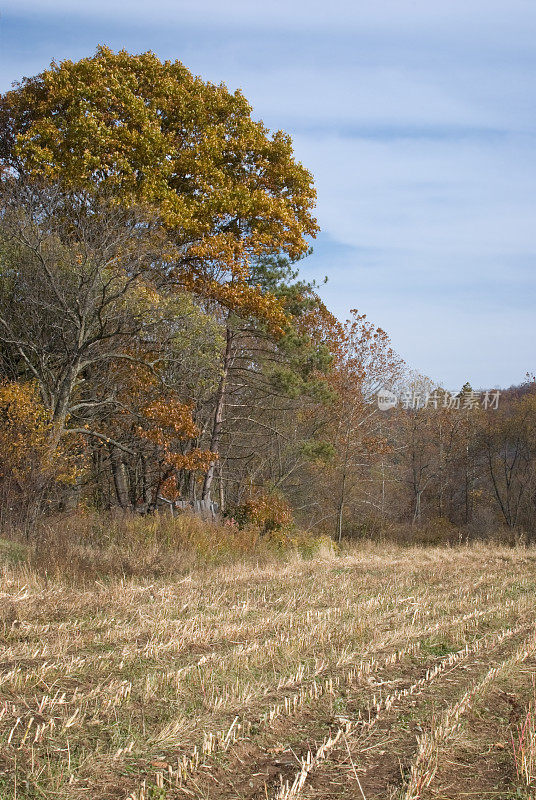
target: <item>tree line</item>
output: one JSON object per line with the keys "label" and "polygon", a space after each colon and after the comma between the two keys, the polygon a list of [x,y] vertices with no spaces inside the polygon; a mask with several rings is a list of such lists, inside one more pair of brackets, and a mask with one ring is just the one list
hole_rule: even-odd
{"label": "tree line", "polygon": [[410,372],[383,331],[355,310],[343,324],[326,309],[315,284],[302,280],[298,269],[317,231],[313,177],[294,157],[290,138],[255,121],[244,95],[196,78],[179,62],[162,62],[152,53],[133,55],[100,47],[94,56],[76,62],[66,61],[18,84],[0,98],[0,480],[2,520],[34,521],[41,515],[82,507],[151,513],[163,503],[216,502],[220,514],[240,520],[260,519],[266,528],[295,522],[308,530],[342,535],[374,535],[400,523],[493,530],[497,525],[531,533],[535,517],[535,397],[533,381],[503,395],[500,409],[486,410],[467,402],[471,386],[462,387],[455,406],[379,410],[375,395],[383,387],[401,395],[421,385],[429,393],[438,388]]}

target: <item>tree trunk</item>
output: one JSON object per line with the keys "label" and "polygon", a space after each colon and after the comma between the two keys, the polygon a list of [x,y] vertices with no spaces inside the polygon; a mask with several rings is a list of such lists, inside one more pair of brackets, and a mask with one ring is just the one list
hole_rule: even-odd
{"label": "tree trunk", "polygon": [[219,496],[220,514],[224,514],[225,510],[225,495],[223,473],[223,465],[219,459],[218,464],[218,468],[219,490]]}
{"label": "tree trunk", "polygon": [[413,520],[413,524],[419,525],[421,521],[421,500],[422,490],[417,490],[415,496],[415,506]]}
{"label": "tree trunk", "polygon": [[53,454],[57,449],[65,428],[65,424],[69,411],[73,391],[79,370],[79,364],[76,363],[69,367],[61,382],[55,398],[53,398],[52,419],[52,425],[50,445],[50,450]]}
{"label": "tree trunk", "polygon": [[[226,345],[222,367],[222,373],[216,397],[216,404],[210,444],[210,450],[214,453],[218,455],[223,425],[227,383],[229,370],[232,359],[232,351],[233,335],[230,329],[226,328]],[[201,499],[204,500],[210,499],[211,489],[215,473],[215,469],[217,458],[211,462],[205,477],[202,490]]]}
{"label": "tree trunk", "polygon": [[113,477],[116,494],[117,502],[122,509],[128,509],[130,505],[129,501],[128,482],[126,470],[124,463],[120,454],[116,447],[110,446],[110,457]]}
{"label": "tree trunk", "polygon": [[342,539],[342,532],[343,514],[345,499],[346,477],[346,470],[342,477],[341,488],[341,492],[338,511],[337,520],[337,537],[339,544]]}
{"label": "tree trunk", "polygon": [[343,472],[341,484],[341,491],[337,519],[337,538],[339,543],[342,541],[342,534],[343,512],[346,497],[345,496],[349,456],[349,450],[351,430],[351,424],[349,419],[347,427],[343,467]]}
{"label": "tree trunk", "polygon": [[444,456],[443,433],[443,429],[440,422],[439,431],[439,510],[439,517],[444,517]]}

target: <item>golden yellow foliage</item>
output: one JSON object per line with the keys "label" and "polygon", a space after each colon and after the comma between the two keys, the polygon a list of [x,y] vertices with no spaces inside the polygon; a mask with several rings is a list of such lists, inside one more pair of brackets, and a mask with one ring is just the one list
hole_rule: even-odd
{"label": "golden yellow foliage", "polygon": [[34,382],[5,382],[0,384],[0,482],[12,479],[20,489],[37,482],[43,485],[48,482],[72,483],[77,475],[76,467],[67,454],[65,447],[57,449],[51,448],[52,423],[49,416],[40,400],[37,388]]}
{"label": "golden yellow foliage", "polygon": [[279,302],[247,284],[249,259],[265,252],[284,252],[294,259],[304,254],[309,246],[305,237],[316,235],[317,225],[312,213],[316,197],[311,175],[294,157],[290,137],[281,131],[271,134],[262,123],[251,119],[251,108],[239,90],[231,94],[224,85],[214,85],[194,76],[178,61],[161,62],[153,52],[134,55],[100,46],[93,57],[57,63],[35,77],[27,78],[0,98],[0,128],[5,145],[0,160],[0,170],[16,169],[34,178],[60,181],[64,186],[114,198],[123,205],[141,205],[156,210],[169,235],[169,277],[192,289],[236,309],[258,314],[281,329],[284,316]]}
{"label": "golden yellow foliage", "polygon": [[249,497],[242,503],[234,507],[231,512],[232,518],[241,526],[253,524],[264,532],[277,531],[288,527],[292,522],[292,511],[290,505],[281,495],[271,492],[256,491],[251,493]]}

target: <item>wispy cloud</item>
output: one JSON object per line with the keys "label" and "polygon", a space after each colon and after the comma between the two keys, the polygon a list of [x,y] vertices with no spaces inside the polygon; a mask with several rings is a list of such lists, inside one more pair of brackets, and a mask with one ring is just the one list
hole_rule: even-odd
{"label": "wispy cloud", "polygon": [[33,74],[53,59],[91,54],[98,41],[133,51],[152,49],[161,57],[182,59],[196,74],[243,89],[258,116],[273,128],[286,128],[293,135],[297,156],[314,172],[318,188],[318,217],[324,232],[311,259],[303,264],[306,274],[332,277],[322,292],[341,316],[356,305],[391,333],[395,344],[414,367],[446,381],[453,388],[469,378],[476,385],[506,384],[521,379],[527,369],[534,369],[533,342],[536,337],[536,227],[534,223],[536,181],[534,92],[536,88],[536,6],[532,0],[438,0],[363,0],[270,1],[261,5],[245,0],[187,2],[180,0],[131,1],[127,7],[115,0],[75,4],[69,0],[4,0],[0,31],[3,52],[0,80],[4,88],[23,74]]}

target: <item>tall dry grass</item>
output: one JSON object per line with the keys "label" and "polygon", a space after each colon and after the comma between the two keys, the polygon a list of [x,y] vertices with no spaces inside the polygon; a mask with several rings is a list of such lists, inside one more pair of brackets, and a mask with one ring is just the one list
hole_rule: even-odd
{"label": "tall dry grass", "polygon": [[79,511],[41,520],[34,525],[29,537],[12,529],[8,532],[12,554],[16,551],[38,575],[90,581],[107,576],[156,578],[186,573],[193,568],[207,567],[239,561],[266,563],[295,553],[302,557],[311,557],[320,552],[335,552],[336,546],[328,538],[315,536],[290,528],[264,534],[254,525],[239,526],[232,520],[212,521],[187,513],[174,517],[163,512],[141,517],[133,513]]}

